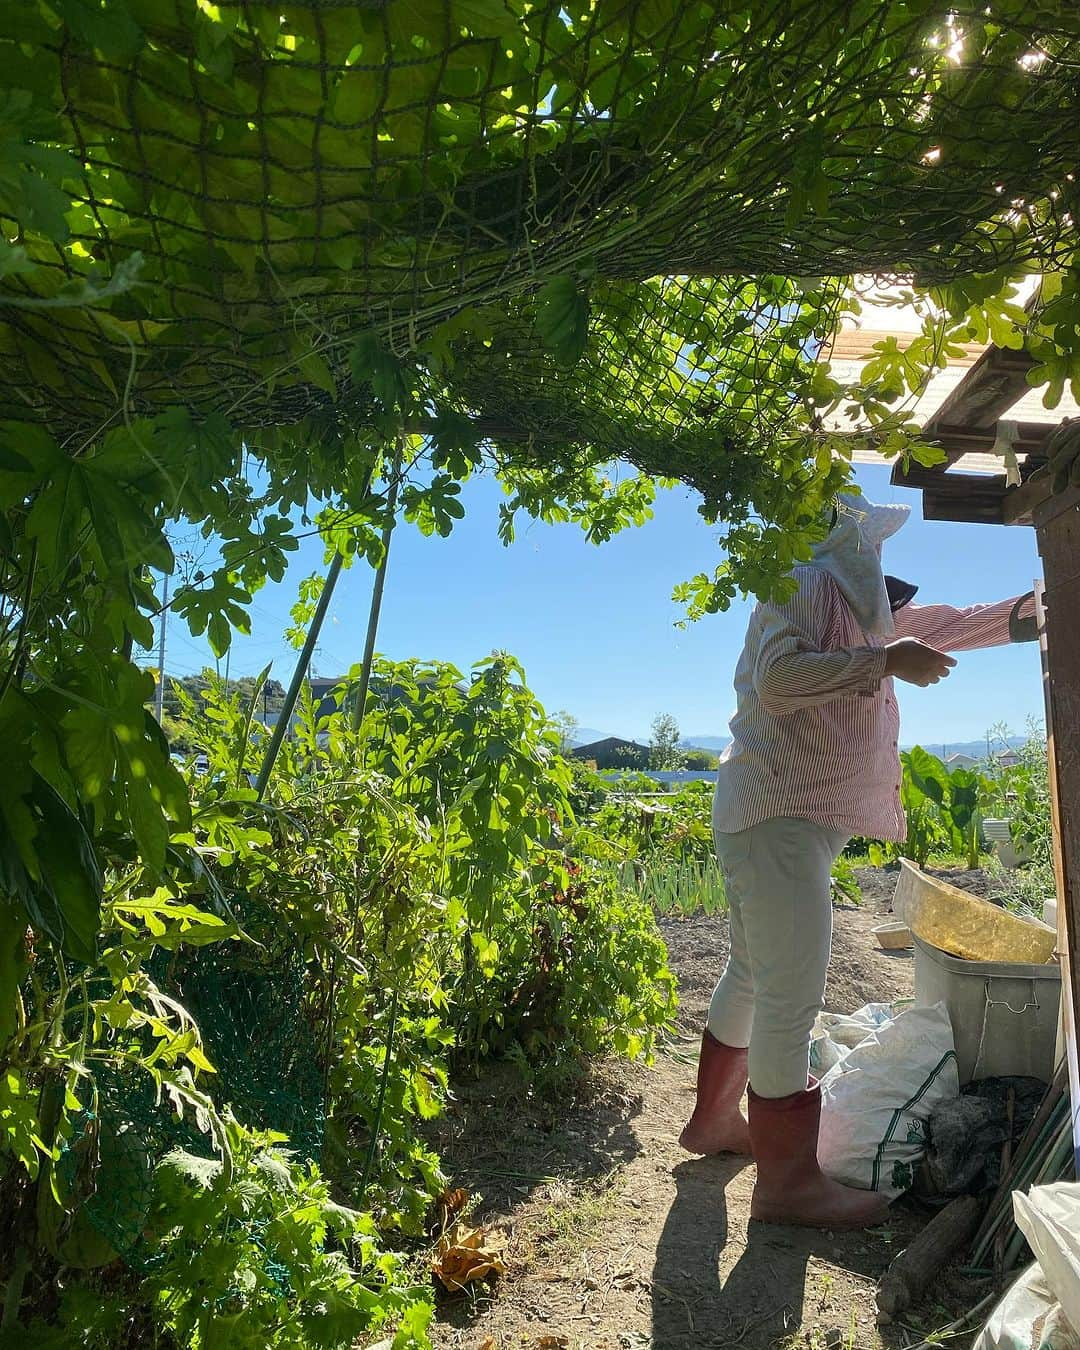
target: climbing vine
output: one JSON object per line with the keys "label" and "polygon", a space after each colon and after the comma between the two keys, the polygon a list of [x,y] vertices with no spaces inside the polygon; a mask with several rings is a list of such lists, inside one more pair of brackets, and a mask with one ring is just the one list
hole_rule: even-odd
{"label": "climbing vine", "polygon": [[[282,579],[303,535],[317,532],[332,557],[378,564],[393,508],[423,533],[447,535],[462,516],[463,485],[477,472],[496,473],[506,492],[498,530],[511,541],[518,515],[578,523],[596,543],[647,519],[658,487],[676,480],[694,487],[727,552],[720,568],[679,588],[691,617],[725,606],[741,591],[776,596],[821,529],[822,506],[844,480],[855,444],[934,459],[909,414],[913,398],[963,341],[1028,347],[1051,406],[1080,382],[1075,160],[1080,21],[1072,1],[951,3],[707,4],[692,0],[442,0],[435,4],[250,4],[245,0],[11,0],[0,37],[0,737],[6,753],[0,784],[0,1117],[8,1154],[36,1186],[79,1144],[72,1121],[88,1108],[85,1045],[115,1015],[111,1070],[144,1061],[209,1125],[198,1034],[182,1005],[156,1004],[154,956],[220,924],[235,937],[230,899],[214,891],[212,858],[266,848],[259,806],[241,780],[222,818],[200,818],[149,705],[154,687],[135,659],[160,614],[154,574],[176,574],[170,535],[202,535],[212,562],[175,580],[170,610],[223,655],[262,586]],[[851,385],[834,379],[826,358],[837,324],[858,314],[858,273],[906,276],[925,327],[905,348],[886,340]],[[273,1163],[273,1138],[235,1136],[219,1112],[211,1134],[224,1166]],[[172,1181],[212,1211],[227,1187],[182,1163]],[[566,883],[550,877],[546,958],[556,973]],[[651,967],[659,970],[641,921],[609,896]],[[1044,275],[1039,302],[1021,309],[1014,286],[1034,270]],[[294,623],[298,637],[320,595],[317,580],[303,586]],[[485,1004],[468,1036],[493,1043],[494,1010]],[[292,1177],[293,1191],[326,1202],[316,1181]],[[574,913],[596,960],[601,935]],[[11,1231],[31,1232],[25,1195]],[[600,1043],[600,1012],[581,1011]]]}

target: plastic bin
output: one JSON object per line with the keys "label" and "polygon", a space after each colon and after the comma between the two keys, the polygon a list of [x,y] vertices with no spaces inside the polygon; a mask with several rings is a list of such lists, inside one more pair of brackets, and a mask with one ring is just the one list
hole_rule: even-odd
{"label": "plastic bin", "polygon": [[1032,964],[969,961],[949,955],[914,935],[916,1005],[928,1006],[944,1001],[953,1026],[960,1085],[994,1076],[1030,1076],[1049,1083],[1054,1070],[1062,971],[1056,963]]}
{"label": "plastic bin", "polygon": [[902,859],[893,900],[894,914],[926,942],[943,951],[969,961],[984,962],[1032,963],[1051,961],[1056,945],[1056,931],[1034,918],[1025,919],[942,880],[925,874],[907,859]]}

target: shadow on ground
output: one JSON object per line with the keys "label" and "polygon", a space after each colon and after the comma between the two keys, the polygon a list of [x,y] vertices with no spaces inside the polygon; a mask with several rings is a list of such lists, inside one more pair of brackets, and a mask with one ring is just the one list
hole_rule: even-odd
{"label": "shadow on ground", "polygon": [[591,1071],[560,1092],[531,1088],[515,1065],[490,1065],[475,1079],[454,1083],[454,1103],[434,1125],[429,1136],[453,1184],[475,1190],[481,1204],[473,1213],[478,1220],[518,1204],[536,1188],[555,1181],[582,1182],[604,1178],[622,1169],[641,1152],[634,1124],[643,1107],[640,1088],[639,1075],[623,1072],[622,1082],[609,1066]]}
{"label": "shadow on ground", "polygon": [[[652,1350],[704,1350],[708,1347],[738,1347],[742,1350],[762,1350],[782,1344],[808,1322],[819,1321],[823,1332],[835,1326],[819,1284],[807,1292],[807,1269],[811,1258],[836,1264],[841,1274],[876,1278],[881,1269],[881,1254],[859,1238],[838,1238],[817,1231],[756,1224],[729,1229],[726,1189],[748,1163],[733,1157],[682,1162],[672,1170],[677,1190],[657,1246],[653,1271]],[[822,1303],[819,1319],[808,1302]],[[745,1245],[741,1245],[741,1232],[747,1232]]]}
{"label": "shadow on ground", "polygon": [[[475,1079],[454,1085],[454,1103],[430,1133],[452,1186],[463,1186],[475,1196],[468,1222],[483,1226],[492,1221],[501,1226],[506,1217],[533,1201],[529,1235],[510,1235],[510,1255],[521,1259],[520,1241],[530,1248],[536,1241],[570,1249],[595,1234],[589,1225],[602,1226],[612,1190],[628,1165],[643,1153],[636,1126],[643,1107],[640,1072],[616,1065],[597,1066],[559,1092],[530,1088],[516,1066],[491,1064]],[[493,1301],[493,1290],[486,1285],[472,1286],[461,1296],[439,1298],[438,1322],[442,1328],[473,1329]]]}

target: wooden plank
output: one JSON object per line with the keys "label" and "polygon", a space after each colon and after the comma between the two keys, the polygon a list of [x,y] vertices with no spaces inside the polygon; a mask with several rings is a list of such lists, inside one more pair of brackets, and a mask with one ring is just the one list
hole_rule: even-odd
{"label": "wooden plank", "polygon": [[1048,475],[1026,482],[1006,493],[1002,500],[1002,523],[1008,525],[1032,525],[1035,512],[1050,495],[1050,479]]}
{"label": "wooden plank", "polygon": [[[946,425],[936,425],[933,435],[934,442],[944,449],[951,462],[965,454],[992,451],[996,443],[998,426],[996,422],[988,428]],[[1029,455],[1043,459],[1045,446],[1057,423],[1019,422],[1017,426],[1018,435],[1012,446],[1020,458]]]}
{"label": "wooden plank", "polygon": [[898,463],[891,478],[892,484],[897,486],[929,490],[942,497],[1002,497],[1006,491],[1005,475],[968,474],[955,471],[946,473],[939,466],[927,467],[913,463],[905,470],[900,470]]}
{"label": "wooden plank", "polygon": [[939,427],[949,426],[982,429],[992,428],[1001,416],[1005,414],[1026,388],[1026,374],[1035,362],[1026,352],[992,346],[979,359],[937,409],[923,429],[928,436],[935,437]]}
{"label": "wooden plank", "polygon": [[926,489],[923,493],[923,515],[925,520],[1002,525],[1001,509],[1002,497],[974,496],[955,497]]}
{"label": "wooden plank", "polygon": [[1080,734],[1080,625],[1075,620],[1080,611],[1080,494],[1074,491],[1049,500],[1036,510],[1037,541],[1044,568],[1044,580],[1038,591],[1042,614],[1041,636],[1044,658],[1044,690],[1046,703],[1055,868],[1058,896],[1058,946],[1063,968],[1062,994],[1066,1002],[1065,1034],[1070,1064],[1070,1092],[1075,1160],[1080,1168],[1080,1066],[1077,1061],[1077,1012],[1080,1007]]}
{"label": "wooden plank", "polygon": [[[878,354],[874,349],[877,343],[895,341],[904,349],[920,334],[914,332],[902,333],[892,330],[853,327],[842,327],[835,333],[825,354],[830,361],[863,361]],[[959,356],[950,356],[949,365],[953,367],[971,368],[986,350],[986,345],[971,342],[958,344],[964,353]]]}
{"label": "wooden plank", "polygon": [[[1038,527],[1047,526],[1059,516],[1075,514],[1080,507],[1080,488],[1070,487],[1064,492],[1046,496],[1033,513],[1034,524]],[[1080,567],[1080,555],[1078,555],[1076,566]]]}

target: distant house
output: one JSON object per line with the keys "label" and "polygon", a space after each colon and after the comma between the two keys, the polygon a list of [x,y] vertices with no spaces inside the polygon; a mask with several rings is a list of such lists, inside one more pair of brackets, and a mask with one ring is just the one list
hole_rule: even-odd
{"label": "distant house", "polygon": [[647,768],[649,760],[649,747],[613,736],[584,745],[575,747],[571,753],[573,758],[594,762],[597,769],[626,769],[637,770]]}
{"label": "distant house", "polygon": [[976,767],[980,763],[977,759],[967,754],[961,752],[957,752],[947,756],[944,762],[946,766],[950,771],[956,769],[971,769]]}
{"label": "distant house", "polygon": [[[317,705],[317,717],[323,718],[336,712],[348,700],[350,692],[348,676],[328,677],[309,677],[308,682],[312,696]],[[344,686],[343,694],[335,696],[335,692]]]}

